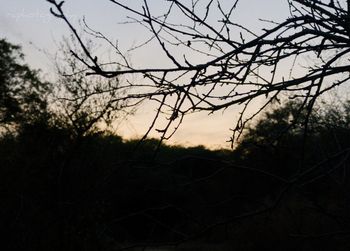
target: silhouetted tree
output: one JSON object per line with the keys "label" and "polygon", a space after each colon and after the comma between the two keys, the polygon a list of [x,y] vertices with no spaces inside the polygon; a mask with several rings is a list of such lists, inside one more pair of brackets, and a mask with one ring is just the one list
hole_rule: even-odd
{"label": "silhouetted tree", "polygon": [[132,103],[125,99],[125,90],[121,87],[122,85],[119,78],[107,79],[100,76],[87,77],[84,70],[79,63],[78,59],[70,56],[71,46],[78,49],[78,46],[69,44],[67,40],[61,46],[59,55],[62,57],[55,62],[58,77],[57,86],[55,90],[56,104],[61,122],[62,126],[71,129],[75,135],[82,136],[89,133],[93,133],[102,130],[106,131],[112,123],[125,118],[125,116],[132,114],[137,105],[136,103]]}
{"label": "silhouetted tree", "polygon": [[[170,67],[156,67],[134,68],[120,48],[101,33],[85,27],[93,37],[105,40],[115,51],[120,60],[114,66],[98,59],[84,42],[63,11],[63,1],[48,0],[53,6],[51,13],[68,25],[81,47],[81,53],[72,50],[72,54],[85,66],[88,75],[97,75],[110,78],[132,74],[142,75],[146,80],[141,83],[127,82],[125,98],[134,98],[139,99],[150,98],[160,103],[155,119],[159,119],[159,112],[164,112],[169,122],[165,127],[158,130],[165,139],[173,133],[169,130],[174,122],[180,124],[184,115],[196,111],[216,112],[237,105],[242,108],[236,124],[233,128],[232,142],[243,131],[244,125],[274,100],[284,97],[303,99],[299,106],[306,107],[310,114],[316,100],[324,93],[337,86],[343,85],[349,81],[349,64],[347,58],[349,54],[349,21],[350,1],[332,1],[288,0],[290,15],[282,22],[266,21],[266,27],[260,31],[252,30],[234,21],[235,11],[239,11],[239,0],[233,1],[229,6],[223,1],[202,0],[196,1],[181,1],[177,0],[165,1],[163,13],[159,14],[152,9],[150,1],[144,0],[140,9],[123,1],[109,0],[115,7],[129,11],[131,21],[142,25],[151,33],[151,39],[144,44],[155,42],[161,50],[157,56],[167,58]],[[245,116],[249,107],[255,106],[258,98],[262,102],[253,115]],[[214,15],[217,22],[212,22]],[[304,122],[308,123],[308,115]],[[284,65],[290,65],[288,70]]]}
{"label": "silhouetted tree", "polygon": [[22,53],[20,47],[12,44],[8,42],[4,39],[0,39],[0,130],[16,130],[18,129],[34,123],[42,122],[46,123],[50,116],[48,110],[48,96],[51,92],[51,84],[40,79],[38,71],[30,69],[30,67],[23,62],[24,55]]}
{"label": "silhouetted tree", "polygon": [[[313,113],[309,114],[307,109],[300,110],[300,100],[285,102],[282,106],[271,105],[269,110],[261,114],[260,118],[253,123],[250,123],[244,131],[242,138],[239,142],[235,151],[236,157],[242,160],[248,165],[257,165],[264,169],[272,172],[289,176],[294,175],[303,167],[307,169],[315,165],[320,162],[327,160],[331,156],[347,152],[349,147],[350,128],[349,119],[349,102],[347,101],[329,106],[322,104],[317,104]],[[308,133],[305,135],[305,126],[304,122],[306,116],[309,116],[308,129]],[[329,164],[328,168],[332,168],[333,164]]]}

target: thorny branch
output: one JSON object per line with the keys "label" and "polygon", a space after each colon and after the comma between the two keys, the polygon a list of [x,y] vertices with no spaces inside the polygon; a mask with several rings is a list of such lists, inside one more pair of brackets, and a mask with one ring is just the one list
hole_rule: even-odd
{"label": "thorny branch", "polygon": [[[168,117],[169,125],[162,129],[158,129],[164,139],[168,137],[169,126],[184,115],[197,111],[206,111],[210,113],[226,109],[232,106],[241,106],[243,110],[238,115],[237,124],[233,127],[232,144],[241,133],[244,125],[258,114],[246,118],[246,112],[256,99],[261,98],[267,100],[261,108],[285,96],[303,98],[307,108],[311,110],[316,99],[326,91],[340,84],[344,84],[348,77],[350,66],[348,61],[350,36],[348,6],[349,2],[330,1],[288,0],[291,15],[280,23],[269,21],[270,27],[258,32],[249,29],[234,21],[235,11],[239,9],[239,1],[234,1],[229,8],[219,1],[196,1],[191,4],[177,0],[166,1],[168,6],[163,15],[153,15],[149,1],[143,0],[140,10],[122,1],[109,0],[115,7],[124,9],[130,13],[132,22],[136,22],[148,29],[152,37],[147,43],[155,41],[162,51],[158,56],[168,58],[169,67],[134,68],[126,55],[111,41],[99,32],[95,32],[86,25],[90,34],[108,42],[121,58],[114,70],[99,62],[86,45],[63,11],[63,1],[47,0],[53,5],[52,14],[66,23],[82,48],[85,57],[81,57],[72,50],[72,54],[82,62],[88,70],[87,75],[98,75],[109,78],[133,74],[144,76],[144,84],[128,83],[125,99],[138,99],[151,98],[159,101],[159,113],[173,114]],[[215,12],[222,17],[213,23],[211,17]],[[290,74],[286,74],[285,65],[292,64]],[[176,23],[173,17],[174,13],[181,18],[181,23]],[[202,63],[196,63],[200,57]],[[179,49],[185,52],[178,54]]]}

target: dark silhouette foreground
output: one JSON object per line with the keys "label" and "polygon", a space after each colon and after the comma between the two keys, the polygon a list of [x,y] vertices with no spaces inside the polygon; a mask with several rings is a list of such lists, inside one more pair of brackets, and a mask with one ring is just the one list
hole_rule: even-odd
{"label": "dark silhouette foreground", "polygon": [[[125,141],[118,136],[98,130],[93,125],[87,130],[76,130],[87,121],[75,120],[65,120],[66,114],[50,110],[48,98],[50,84],[41,81],[38,74],[22,63],[16,55],[19,49],[0,39],[0,86],[1,90],[0,111],[0,202],[1,250],[146,250],[152,247],[165,247],[182,250],[350,250],[349,196],[350,112],[349,103],[329,107],[320,107],[316,114],[310,114],[308,109],[300,110],[300,104],[290,102],[279,108],[272,108],[253,124],[246,129],[235,151],[209,151],[203,147],[187,148],[159,144],[158,140]],[[305,115],[310,122],[305,128]]]}

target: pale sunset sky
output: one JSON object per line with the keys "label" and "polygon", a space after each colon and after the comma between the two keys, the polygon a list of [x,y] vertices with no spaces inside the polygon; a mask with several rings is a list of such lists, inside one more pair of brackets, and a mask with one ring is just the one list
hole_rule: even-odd
{"label": "pale sunset sky", "polygon": [[[50,4],[44,0],[0,0],[0,38],[6,38],[9,42],[21,45],[26,56],[26,61],[32,68],[41,69],[44,75],[49,79],[54,80],[54,66],[50,55],[54,56],[58,49],[58,45],[63,36],[69,36],[69,29],[64,23],[51,15],[49,11]],[[126,13],[119,9],[108,0],[66,0],[64,10],[72,22],[77,24],[84,16],[90,26],[103,33],[113,40],[118,40],[121,47],[127,50],[134,44],[142,43],[149,35],[140,25],[121,25],[120,23],[126,20]],[[206,113],[199,113],[187,116],[181,127],[169,142],[171,143],[193,145],[201,144],[212,148],[229,147],[227,141],[231,135],[229,128],[233,126],[237,111],[233,108],[210,116]],[[286,0],[241,0],[236,10],[232,16],[235,22],[243,24],[259,32],[266,24],[260,22],[258,18],[280,21],[288,17],[289,13]],[[145,103],[135,115],[122,122],[117,129],[117,133],[125,137],[140,137],[146,132],[155,110]],[[154,64],[158,50],[147,50],[139,51],[130,58],[137,65],[144,66]],[[160,11],[165,0],[151,0],[152,8],[156,11]],[[123,2],[138,5],[143,1],[135,0]],[[234,1],[225,0],[224,2],[230,3]],[[155,132],[150,136],[156,136]]]}

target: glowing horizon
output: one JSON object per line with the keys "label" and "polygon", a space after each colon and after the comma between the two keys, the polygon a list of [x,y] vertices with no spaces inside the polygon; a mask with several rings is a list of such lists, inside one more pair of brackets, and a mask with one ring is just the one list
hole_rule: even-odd
{"label": "glowing horizon", "polygon": [[[7,38],[11,43],[20,44],[26,57],[26,62],[34,68],[42,69],[44,75],[49,79],[54,81],[53,63],[48,55],[54,56],[58,48],[58,44],[63,36],[69,36],[69,30],[64,23],[52,16],[49,11],[49,4],[44,0],[27,1],[19,0],[14,0],[2,4],[3,8],[0,12],[1,37]],[[137,44],[146,39],[145,34],[140,27],[133,26],[133,30],[122,25],[118,25],[117,21],[121,22],[126,19],[116,8],[106,1],[99,2],[76,0],[65,2],[65,9],[69,18],[76,24],[85,15],[87,22],[108,35],[118,38],[123,47],[126,51],[131,44]],[[170,144],[193,145],[203,145],[210,148],[228,148],[230,144],[226,142],[231,136],[230,128],[234,123],[236,116],[235,108],[230,108],[223,114],[219,112],[210,116],[204,112],[187,116],[179,129],[169,142]],[[260,0],[251,0],[240,3],[237,19],[248,26],[259,29],[264,26],[256,18],[267,18],[279,21],[288,14],[288,10],[283,8],[286,4],[278,0],[266,0],[263,5]],[[115,132],[126,138],[133,138],[142,136],[146,132],[154,114],[154,108],[146,109],[145,105],[133,116],[128,118]],[[155,50],[144,50],[134,55],[133,60],[137,65],[147,64],[150,58],[154,58]],[[149,136],[156,137],[157,133],[153,131]],[[112,34],[117,25],[117,34]],[[260,8],[250,8],[255,5]],[[120,14],[120,18],[114,18]]]}

